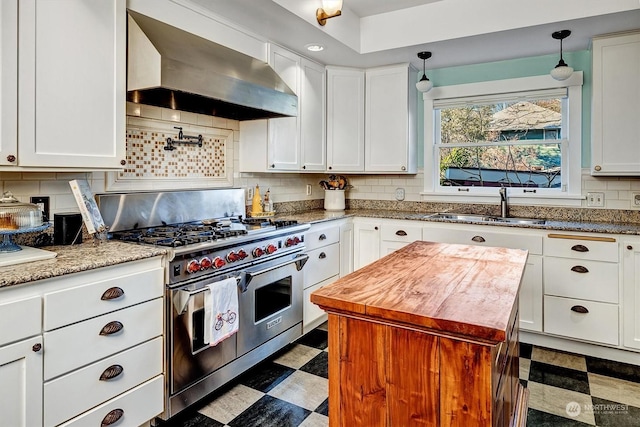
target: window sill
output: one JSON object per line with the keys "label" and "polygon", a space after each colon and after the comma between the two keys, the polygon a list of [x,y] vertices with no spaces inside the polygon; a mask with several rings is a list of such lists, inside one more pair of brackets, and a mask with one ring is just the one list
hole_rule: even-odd
{"label": "window sill", "polygon": [[[508,196],[509,203],[515,205],[555,206],[562,207],[581,207],[582,201],[586,197],[579,195],[532,195],[528,196],[520,195]],[[478,194],[449,194],[426,192],[420,192],[421,201],[441,202],[446,203],[469,203],[492,204],[499,203],[500,198],[496,191],[496,195]]]}

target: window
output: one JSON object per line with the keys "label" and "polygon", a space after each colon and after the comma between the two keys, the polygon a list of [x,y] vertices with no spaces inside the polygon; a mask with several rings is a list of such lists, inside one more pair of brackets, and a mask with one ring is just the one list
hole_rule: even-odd
{"label": "window", "polygon": [[579,205],[580,195],[581,109],[581,72],[564,82],[558,82],[547,76],[533,77],[436,88],[425,96],[425,200],[459,201],[463,198],[491,198],[497,195],[496,187],[508,187],[509,197],[528,199],[526,203],[545,204],[545,199],[554,199],[553,204],[559,205],[558,198],[567,200],[566,205]]}

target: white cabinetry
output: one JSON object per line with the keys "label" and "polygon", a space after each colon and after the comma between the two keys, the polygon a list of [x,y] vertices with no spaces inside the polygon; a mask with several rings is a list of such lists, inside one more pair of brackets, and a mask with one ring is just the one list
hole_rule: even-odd
{"label": "white cabinetry", "polygon": [[398,221],[386,222],[386,221],[381,224],[380,237],[380,257],[385,256],[415,241],[422,240],[422,227],[417,223],[409,221]]}
{"label": "white cabinetry", "polygon": [[354,235],[354,270],[359,269],[379,259],[380,257],[380,231],[382,220],[378,219],[358,218],[353,219]]}
{"label": "white cabinetry", "polygon": [[357,172],[364,171],[365,123],[365,75],[363,70],[327,66],[327,131],[326,135],[327,143],[327,167],[328,171],[345,172]]}
{"label": "white cabinetry", "polygon": [[444,243],[452,243],[521,249],[527,250],[529,253],[526,266],[523,275],[519,297],[520,321],[519,325],[522,330],[541,332],[543,325],[543,308],[542,304],[543,284],[542,268],[543,264],[543,238],[541,234],[536,232],[528,232],[517,228],[503,229],[471,225],[455,224],[437,224],[433,223],[423,228],[422,240]]}
{"label": "white cabinetry", "polygon": [[306,253],[310,257],[303,269],[304,277],[303,333],[306,333],[325,321],[327,317],[325,312],[309,300],[312,292],[338,279],[340,272],[340,239],[341,233],[339,223],[332,221],[322,223],[313,224],[305,236]]}
{"label": "white cabinetry", "polygon": [[640,32],[595,37],[593,41],[593,71],[591,175],[640,175],[640,123],[638,119],[640,112]]}
{"label": "white cabinetry", "polygon": [[39,296],[11,301],[0,301],[0,318],[4,324],[0,331],[0,394],[0,410],[3,425],[21,427],[28,427],[42,425],[42,376],[43,370],[41,324],[41,300]]}
{"label": "white cabinetry", "polygon": [[240,171],[245,172],[289,171],[325,171],[325,113],[324,109],[325,91],[325,83],[324,66],[310,61],[276,45],[270,45],[269,62],[275,71],[298,97],[298,116],[248,121],[241,121],[240,126]]}
{"label": "white cabinetry", "polygon": [[623,345],[628,348],[640,350],[640,239],[636,238],[627,238],[622,241],[623,285],[622,309],[623,311]]}
{"label": "white cabinetry", "polygon": [[619,294],[618,257],[619,247],[616,239],[612,237],[550,233],[545,239],[544,298],[544,332],[589,341],[618,346],[619,340],[619,309],[618,304]]}
{"label": "white cabinetry", "polygon": [[353,221],[350,219],[340,221],[340,277],[343,277],[354,271],[354,230]]}
{"label": "white cabinetry", "polygon": [[[0,148],[0,165],[27,168],[114,169],[123,167],[125,159],[125,117],[126,9],[125,0],[102,2],[87,2],[83,0],[19,0],[17,16],[15,0],[9,0],[1,5],[2,30],[0,36],[2,60],[2,81],[1,85],[2,105],[2,144]],[[20,79],[17,85],[17,104],[15,93],[15,58]],[[19,52],[15,51],[15,36],[18,40]],[[14,129],[17,110],[17,128]]]}
{"label": "white cabinetry", "polygon": [[415,118],[417,96],[413,69],[407,63],[365,70],[336,67],[327,67],[327,169],[336,172],[409,173],[416,173],[417,130]]}

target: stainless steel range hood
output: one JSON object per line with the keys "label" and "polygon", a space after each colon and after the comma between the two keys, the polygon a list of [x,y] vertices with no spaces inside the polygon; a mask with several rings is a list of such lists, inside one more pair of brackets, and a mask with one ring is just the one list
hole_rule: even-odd
{"label": "stainless steel range hood", "polygon": [[239,120],[246,120],[298,115],[298,98],[269,65],[254,58],[143,15],[130,11],[128,26],[128,85],[127,100],[136,103],[151,105]]}

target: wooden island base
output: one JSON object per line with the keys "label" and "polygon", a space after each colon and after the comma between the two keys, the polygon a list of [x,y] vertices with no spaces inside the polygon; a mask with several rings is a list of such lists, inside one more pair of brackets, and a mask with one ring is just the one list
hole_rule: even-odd
{"label": "wooden island base", "polygon": [[[311,299],[329,313],[329,421],[331,427],[418,426],[502,427],[526,425],[527,391],[519,383],[518,303],[517,294],[526,256],[524,251],[485,248],[480,252],[465,246],[416,242],[384,258],[386,267],[370,265],[315,292]],[[468,298],[476,298],[474,308],[467,306],[456,315],[447,308],[449,298],[459,299],[460,293]],[[407,302],[411,297],[427,299],[418,304]],[[483,317],[486,321],[469,323],[470,319]],[[471,310],[489,310],[483,315]],[[460,323],[452,322],[452,317],[458,317]]]}

